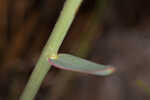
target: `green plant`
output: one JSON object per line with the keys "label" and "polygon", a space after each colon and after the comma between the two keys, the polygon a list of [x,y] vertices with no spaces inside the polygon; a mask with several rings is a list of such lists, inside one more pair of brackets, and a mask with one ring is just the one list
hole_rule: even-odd
{"label": "green plant", "polygon": [[[60,65],[64,67],[68,67],[68,63],[67,62],[73,63],[71,60],[67,61],[66,60],[71,58],[74,57],[77,62],[78,63],[74,63],[76,67],[77,66],[82,65],[82,62],[86,60],[72,56],[68,58],[67,55],[62,57],[59,57],[61,56],[57,54],[60,47],[66,35],[69,28],[70,27],[73,20],[77,11],[83,0],[66,0],[64,7],[56,24],[49,39],[48,40],[47,44],[45,46],[39,59],[34,70],[33,71],[28,83],[24,90],[22,96],[21,94],[20,100],[33,100],[43,80],[50,68],[50,64],[48,63],[48,59],[53,62],[54,65],[55,63],[57,67],[58,63],[56,62],[59,62],[59,66]],[[106,69],[108,69],[108,66],[100,65],[96,64],[99,66],[103,66],[102,70],[104,71],[109,71],[108,75],[109,74],[113,72],[112,67],[110,68],[112,69],[106,70],[105,69],[106,66]],[[89,66],[88,69],[90,74],[92,68],[91,68],[94,63],[87,61],[85,62],[90,62],[88,63],[92,64],[90,68]],[[66,62],[64,65],[60,64],[61,61],[65,61]],[[84,69],[83,71],[80,72],[84,72]],[[78,69],[81,70],[81,68]],[[85,65],[84,67],[86,67]],[[82,67],[83,69],[83,66]]]}

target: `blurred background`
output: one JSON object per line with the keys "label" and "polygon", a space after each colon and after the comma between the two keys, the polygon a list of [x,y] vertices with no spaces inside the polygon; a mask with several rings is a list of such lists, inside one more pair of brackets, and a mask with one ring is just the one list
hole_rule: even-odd
{"label": "blurred background", "polygon": [[[66,71],[53,68],[50,70],[43,83],[37,95],[35,100],[150,100],[150,51],[150,12],[150,0],[84,0],[84,1],[70,29],[68,34],[63,43],[60,52],[73,54],[101,64],[111,65],[115,67],[117,71],[112,76],[102,77]],[[23,90],[41,52],[56,22],[65,0],[0,0],[0,100],[17,100]]]}

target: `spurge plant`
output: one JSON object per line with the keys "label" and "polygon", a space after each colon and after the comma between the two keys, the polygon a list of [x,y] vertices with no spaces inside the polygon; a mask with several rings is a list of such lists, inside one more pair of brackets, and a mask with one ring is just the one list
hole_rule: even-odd
{"label": "spurge plant", "polygon": [[84,59],[68,54],[64,54],[62,53],[58,54],[58,51],[63,41],[65,36],[66,36],[67,32],[71,25],[77,11],[81,4],[83,0],[66,0],[63,10],[62,10],[59,18],[53,30],[51,35],[46,44],[38,61],[34,70],[33,71],[31,76],[25,88],[25,89],[20,97],[20,100],[33,100],[36,94],[39,89],[42,82],[47,73],[51,67],[50,66],[52,65],[56,67],[61,69],[79,72],[85,73],[102,76],[106,75],[110,75],[113,71],[114,73],[114,68],[111,66],[107,66],[88,61]]}

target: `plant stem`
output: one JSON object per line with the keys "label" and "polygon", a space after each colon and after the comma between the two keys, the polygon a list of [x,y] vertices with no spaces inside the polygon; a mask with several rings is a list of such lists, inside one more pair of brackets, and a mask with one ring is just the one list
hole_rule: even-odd
{"label": "plant stem", "polygon": [[57,57],[57,53],[64,39],[65,35],[66,35],[69,28],[70,27],[73,20],[78,9],[82,2],[82,0],[66,0],[64,7],[57,22],[51,35],[46,44],[38,61],[34,70],[33,71],[28,83],[24,90],[22,96],[21,94],[20,100],[33,100],[35,96],[38,91],[43,80],[50,68],[50,64],[48,62],[48,58]]}

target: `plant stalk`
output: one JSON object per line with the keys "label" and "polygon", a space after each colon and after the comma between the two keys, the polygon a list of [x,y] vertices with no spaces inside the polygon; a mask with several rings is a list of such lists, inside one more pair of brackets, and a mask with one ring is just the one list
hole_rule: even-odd
{"label": "plant stalk", "polygon": [[76,13],[81,4],[83,0],[66,0],[63,10],[62,10],[59,18],[52,32],[52,33],[45,46],[38,61],[26,86],[19,100],[34,100],[35,96],[37,93],[41,85],[41,84],[47,73],[51,67],[51,66],[48,62],[48,58],[53,58],[57,57],[57,54],[60,47],[72,23]]}

